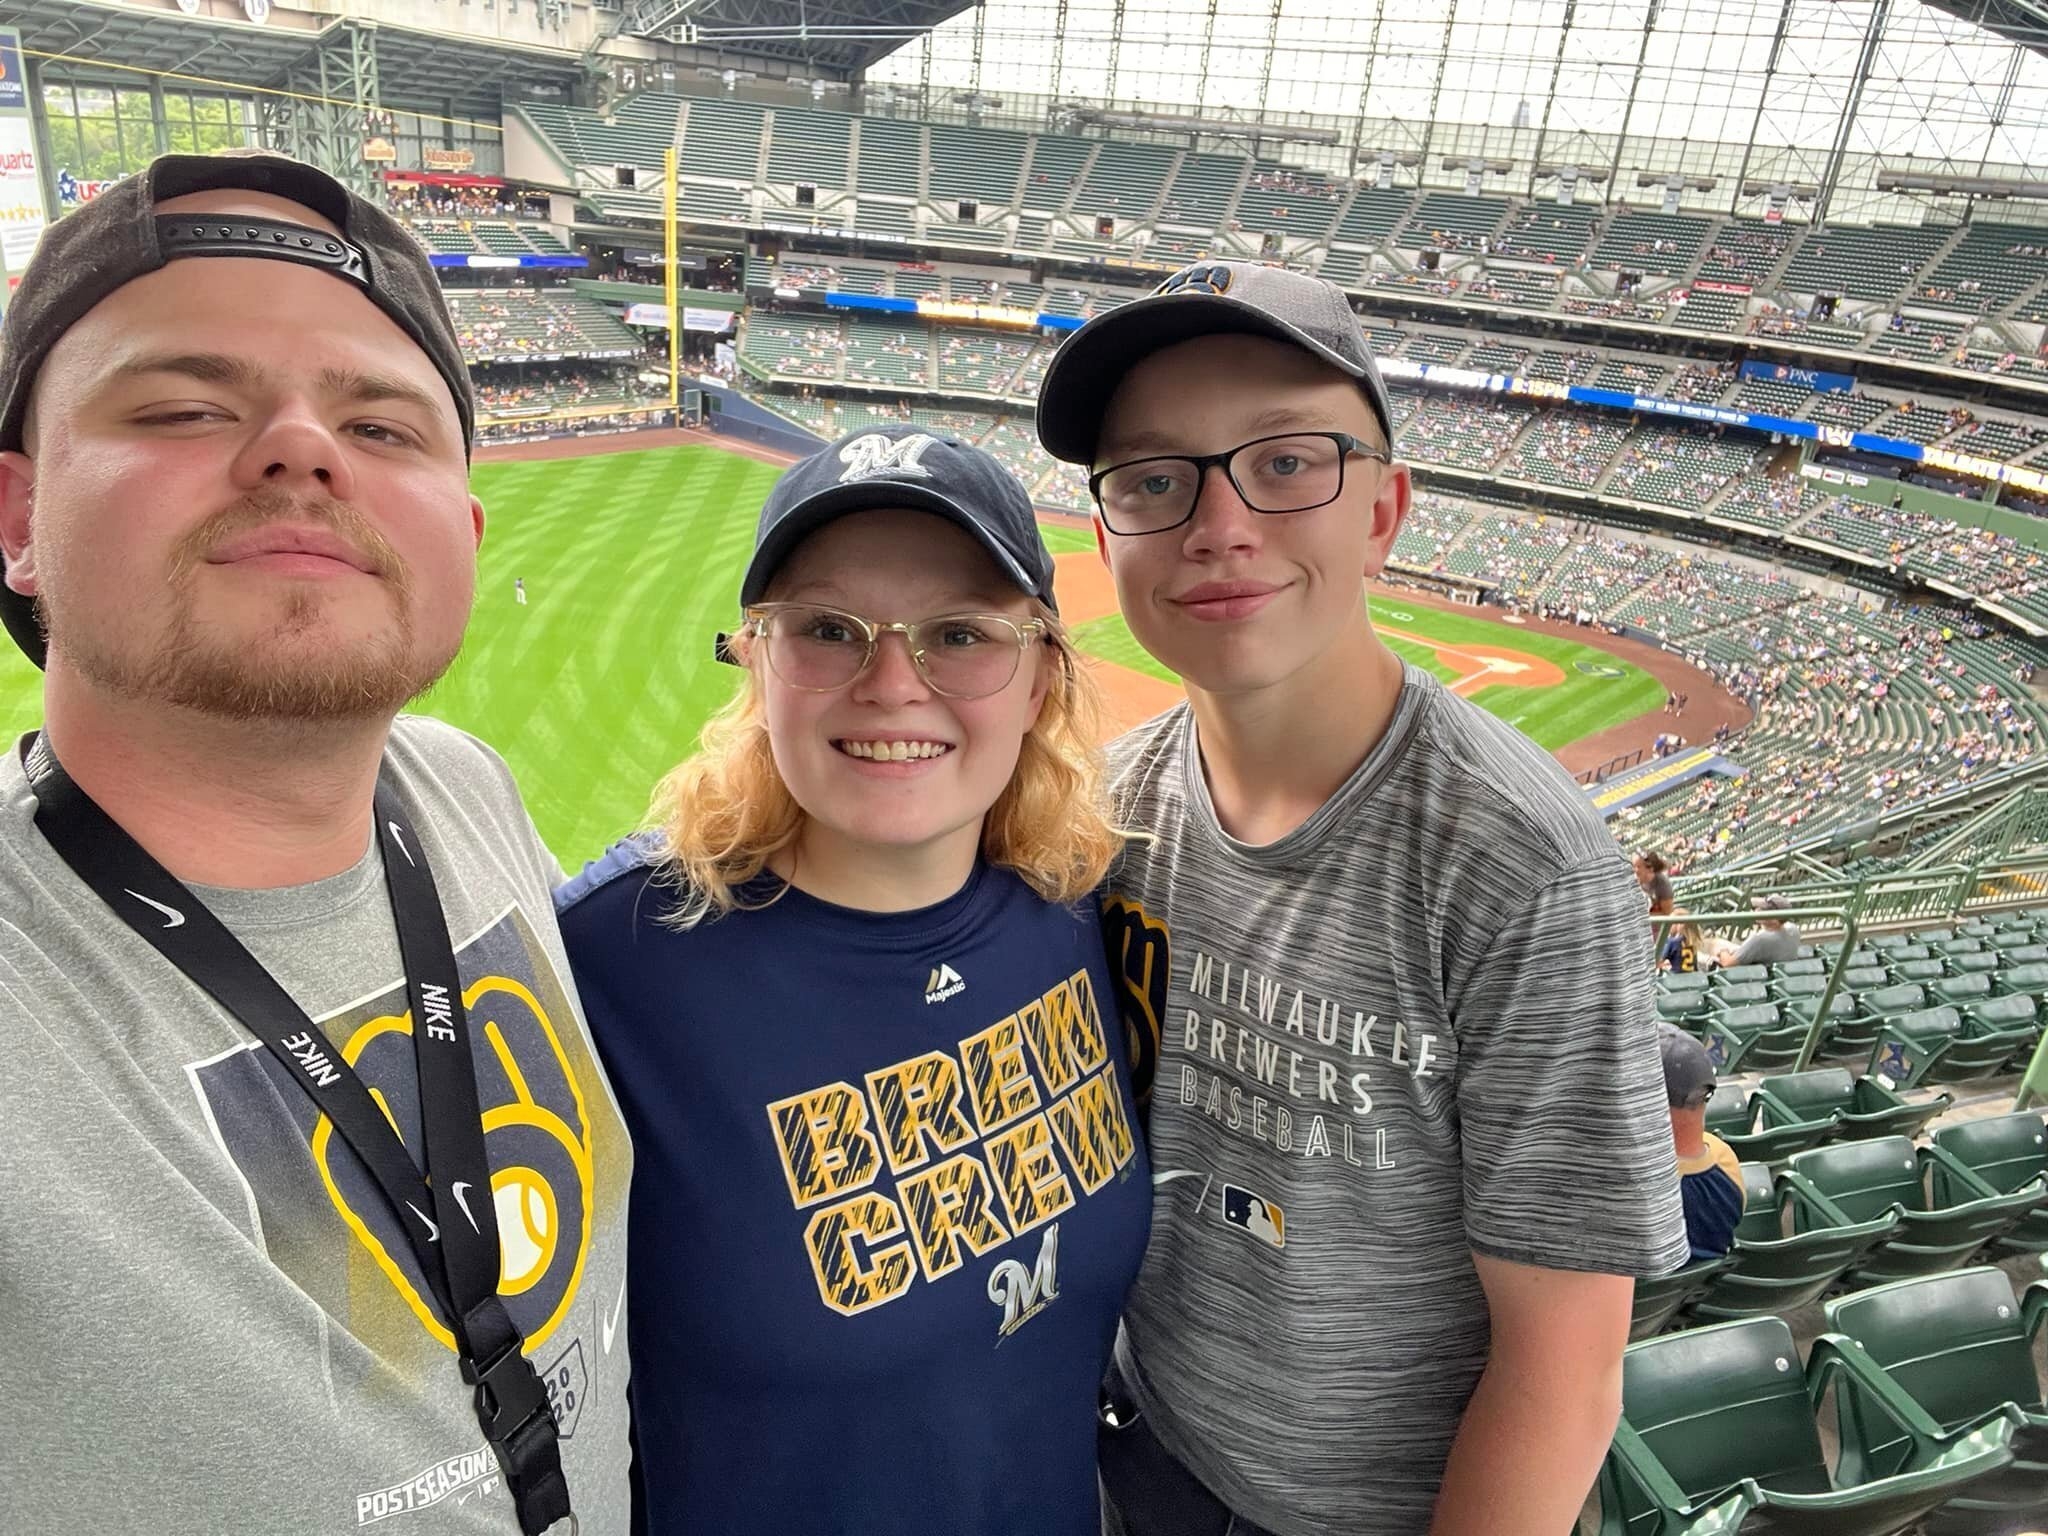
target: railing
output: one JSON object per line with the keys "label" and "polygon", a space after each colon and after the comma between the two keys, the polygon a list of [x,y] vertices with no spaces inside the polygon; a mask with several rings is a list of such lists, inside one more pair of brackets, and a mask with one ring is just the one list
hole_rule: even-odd
{"label": "railing", "polygon": [[1634,766],[1645,760],[1648,748],[1637,748],[1630,752],[1618,755],[1594,767],[1583,770],[1575,775],[1575,780],[1584,786],[1601,782],[1611,773]]}

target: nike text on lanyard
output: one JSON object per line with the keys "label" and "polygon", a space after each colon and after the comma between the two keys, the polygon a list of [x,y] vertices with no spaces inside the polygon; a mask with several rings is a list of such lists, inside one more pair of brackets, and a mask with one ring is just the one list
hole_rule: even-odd
{"label": "nike text on lanyard", "polygon": [[78,787],[39,739],[24,758],[37,803],[36,826],[67,864],[114,912],[259,1039],[326,1116],[375,1181],[406,1236],[458,1347],[462,1377],[474,1386],[477,1417],[507,1480],[525,1536],[535,1536],[571,1514],[555,1423],[540,1378],[523,1353],[523,1338],[497,1293],[500,1247],[460,978],[431,870],[397,796],[380,779],[374,801],[383,861],[406,977],[421,1102],[424,1174],[351,1067],[328,1049],[319,1028],[220,921]]}

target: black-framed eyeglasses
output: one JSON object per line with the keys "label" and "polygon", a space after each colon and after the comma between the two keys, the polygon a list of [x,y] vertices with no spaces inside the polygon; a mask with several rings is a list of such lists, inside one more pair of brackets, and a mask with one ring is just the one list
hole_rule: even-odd
{"label": "black-framed eyeglasses", "polygon": [[763,644],[769,669],[787,686],[804,692],[831,692],[850,686],[872,666],[882,635],[902,634],[919,674],[935,693],[955,699],[978,699],[1002,691],[1016,675],[1024,648],[1049,638],[1050,628],[1044,620],[989,613],[953,613],[911,622],[882,622],[821,605],[798,603],[762,603],[745,608],[746,631]]}
{"label": "black-framed eyeglasses", "polygon": [[1112,465],[1089,476],[1089,488],[1109,533],[1133,536],[1169,531],[1191,520],[1207,469],[1219,466],[1248,508],[1260,513],[1281,514],[1310,510],[1333,502],[1343,491],[1345,462],[1354,455],[1391,463],[1389,453],[1344,432],[1301,432],[1258,438],[1221,453],[1198,456],[1157,456]]}

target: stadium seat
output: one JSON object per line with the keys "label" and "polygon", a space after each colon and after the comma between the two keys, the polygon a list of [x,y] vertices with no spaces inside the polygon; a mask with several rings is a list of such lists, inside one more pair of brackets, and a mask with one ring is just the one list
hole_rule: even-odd
{"label": "stadium seat", "polygon": [[1894,963],[1890,968],[1893,980],[1900,983],[1911,982],[1930,984],[1944,977],[1947,973],[1943,962],[1937,959],[1927,958]]}
{"label": "stadium seat", "polygon": [[1658,977],[1657,985],[1660,992],[1675,993],[1697,993],[1707,991],[1711,985],[1711,975],[1704,972],[1665,972]]}
{"label": "stadium seat", "polygon": [[[2039,1112],[2022,1112],[1961,1122],[1936,1131],[1934,1145],[1969,1169],[1989,1187],[2011,1194],[2038,1180],[2048,1180],[2048,1126]],[[1992,1243],[1994,1253],[2048,1253],[2048,1208],[2035,1211]],[[1933,1175],[1938,1182],[1944,1175],[1939,1166]]]}
{"label": "stadium seat", "polygon": [[1894,1089],[1912,1089],[1926,1082],[1962,1082],[1998,1075],[2034,1035],[2031,1026],[2000,1032],[1975,1030],[1954,1006],[1939,1006],[1888,1019],[1880,1029],[1870,1059],[1869,1072]]}
{"label": "stadium seat", "polygon": [[[2000,1536],[2048,1527],[2048,1408],[2030,1344],[2048,1323],[2048,1281],[2034,1283],[2017,1305],[2007,1277],[1995,1268],[1983,1267],[1871,1288],[1827,1303],[1828,1334],[1815,1344],[1837,1353],[1856,1352],[1883,1374],[1888,1388],[1901,1394],[1946,1432],[2004,1419],[2013,1425],[2013,1465],[1965,1490],[1928,1516],[1927,1536]],[[1914,1444],[1897,1426],[1888,1391],[1873,1387],[1861,1375],[1846,1373],[1837,1381],[1836,1414],[1842,1474],[1854,1480],[1887,1476],[1908,1463]]]}
{"label": "stadium seat", "polygon": [[1973,936],[1960,936],[1953,938],[1932,941],[1932,947],[1936,954],[1943,958],[1951,958],[1983,952],[1986,947],[1980,938]]}
{"label": "stadium seat", "polygon": [[2037,1005],[2033,997],[2025,994],[2010,994],[1991,998],[1964,1007],[1962,1011],[1973,1032],[1982,1035],[2013,1034],[2022,1037],[2006,1063],[2011,1070],[2019,1070],[2031,1054],[2040,1034]]}
{"label": "stadium seat", "polygon": [[1662,1332],[1691,1304],[1706,1293],[1715,1277],[1730,1266],[1731,1260],[1725,1257],[1696,1262],[1670,1274],[1652,1279],[1637,1279],[1634,1285],[1632,1315],[1629,1337],[1632,1341],[1650,1337]]}
{"label": "stadium seat", "polygon": [[1757,1089],[1762,1127],[1832,1119],[1834,1135],[1844,1140],[1864,1140],[1887,1136],[1915,1136],[1954,1102],[1946,1092],[1925,1103],[1913,1104],[1869,1077],[1855,1077],[1845,1068],[1825,1068],[1808,1072],[1764,1078]]}
{"label": "stadium seat", "polygon": [[1771,1001],[1771,989],[1767,981],[1760,979],[1755,981],[1718,986],[1707,994],[1710,1007],[1719,1011],[1726,1011]]}
{"label": "stadium seat", "polygon": [[1996,931],[1996,924],[1980,919],[1965,923],[1958,927],[1957,932],[1960,937],[1987,938]]}
{"label": "stadium seat", "polygon": [[2025,993],[2038,997],[2048,994],[2048,961],[2034,961],[2013,965],[1998,974],[1995,979],[1994,990],[2000,993]]}
{"label": "stadium seat", "polygon": [[1776,1004],[1760,1003],[1709,1013],[1701,1023],[1701,1036],[1718,1073],[1771,1069],[1796,1062],[1809,1028],[1806,1020],[1796,1018],[1784,1025]]}
{"label": "stadium seat", "polygon": [[1879,965],[1844,968],[1842,976],[1842,986],[1844,990],[1859,995],[1866,991],[1880,989],[1890,984],[1889,972],[1883,967]]}
{"label": "stadium seat", "polygon": [[1746,1206],[1726,1268],[1714,1277],[1707,1293],[1690,1307],[1694,1321],[1722,1321],[1779,1313],[1815,1302],[1897,1226],[1897,1213],[1889,1210],[1868,1220],[1828,1228],[1820,1211],[1809,1212],[1804,1228],[1787,1236],[1783,1208],[1790,1199],[1763,1164],[1742,1163]]}
{"label": "stadium seat", "polygon": [[[1773,1316],[1695,1329],[1631,1345],[1623,1359],[1623,1413],[1600,1480],[1601,1536],[1705,1536],[1709,1532],[1766,1531],[1782,1536],[1895,1536],[1935,1509],[2013,1464],[2012,1425],[2003,1415],[1988,1423],[1947,1432],[1896,1394],[1859,1350],[1816,1351],[1810,1382],[1787,1324]],[[1829,1472],[1816,1422],[1817,1406],[1827,1385],[1861,1391],[1890,1410],[1908,1444],[1893,1475],[1856,1480]]]}
{"label": "stadium seat", "polygon": [[1930,994],[1938,1003],[1964,1007],[1991,997],[1993,988],[1992,978],[1988,975],[1977,974],[1946,977],[1928,982]]}
{"label": "stadium seat", "polygon": [[1740,986],[1767,982],[1770,977],[1770,967],[1758,964],[1720,968],[1710,974],[1714,988],[1717,992]]}
{"label": "stadium seat", "polygon": [[1999,953],[2004,966],[2008,968],[2048,963],[2048,946],[2034,942],[2030,938],[2025,942],[2000,947]]}
{"label": "stadium seat", "polygon": [[1985,950],[1948,956],[1946,962],[1951,974],[1960,976],[1989,973],[1999,970],[2003,963],[2001,955],[1994,951]]}
{"label": "stadium seat", "polygon": [[1659,989],[1653,1002],[1660,1020],[1684,1026],[1705,1017],[1709,1010],[1705,992],[1681,992]]}
{"label": "stadium seat", "polygon": [[1738,1084],[1722,1082],[1716,1089],[1705,1108],[1705,1130],[1723,1138],[1743,1135],[1751,1130],[1754,1120],[1754,1108],[1749,1097]]}
{"label": "stadium seat", "polygon": [[[1794,1156],[1780,1183],[1789,1196],[1795,1231],[1811,1220],[1831,1229],[1889,1212],[1897,1216],[1898,1228],[1850,1269],[1844,1279],[1851,1288],[1945,1271],[1965,1264],[1983,1245],[2006,1232],[2048,1200],[2048,1188],[2030,1184],[2013,1193],[1999,1192],[1939,1148],[1917,1148],[1903,1135],[1856,1142],[1841,1142]],[[1938,1193],[1929,1193],[1929,1167],[1938,1167],[1944,1176]]]}
{"label": "stadium seat", "polygon": [[1828,990],[1829,978],[1825,975],[1795,975],[1774,980],[1770,985],[1771,994],[1781,1002],[1816,1000]]}
{"label": "stadium seat", "polygon": [[1778,963],[1768,968],[1774,979],[1802,976],[1825,976],[1829,969],[1829,962],[1817,956],[1804,959],[1796,959]]}
{"label": "stadium seat", "polygon": [[1887,934],[1871,937],[1868,942],[1871,948],[1889,953],[1912,944],[1913,940],[1905,934]]}

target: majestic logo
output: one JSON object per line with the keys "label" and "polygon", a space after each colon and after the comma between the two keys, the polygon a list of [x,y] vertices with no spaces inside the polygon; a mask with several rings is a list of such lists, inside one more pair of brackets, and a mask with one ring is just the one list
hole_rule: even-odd
{"label": "majestic logo", "polygon": [[125,887],[126,893],[163,915],[167,919],[163,926],[167,929],[173,929],[183,925],[187,920],[185,914],[174,908]]}
{"label": "majestic logo", "polygon": [[1127,1039],[1127,1056],[1132,1070],[1134,1094],[1141,1108],[1148,1102],[1159,1060],[1170,970],[1170,942],[1167,926],[1150,916],[1136,899],[1110,895],[1102,901],[1102,928]]}
{"label": "majestic logo", "polygon": [[1044,1235],[1035,1266],[1029,1270],[1018,1259],[1006,1259],[997,1264],[991,1273],[987,1287],[988,1298],[1003,1310],[1003,1320],[998,1329],[999,1337],[1006,1338],[1058,1298],[1058,1223],[1054,1223]]}
{"label": "majestic logo", "polygon": [[1185,267],[1167,278],[1155,290],[1155,296],[1182,293],[1224,295],[1230,287],[1235,276],[1227,265],[1200,263]]}
{"label": "majestic logo", "polygon": [[876,432],[850,440],[840,451],[840,461],[848,466],[838,479],[841,485],[883,476],[928,479],[931,473],[921,465],[922,456],[936,445],[936,439],[922,433],[894,439]]}
{"label": "majestic logo", "polygon": [[942,963],[930,971],[924,998],[928,1005],[943,1002],[965,990],[965,982],[949,963]]}
{"label": "majestic logo", "polygon": [[1238,1186],[1226,1184],[1222,1187],[1220,1215],[1226,1224],[1239,1228],[1275,1248],[1285,1247],[1285,1213],[1276,1204]]}

